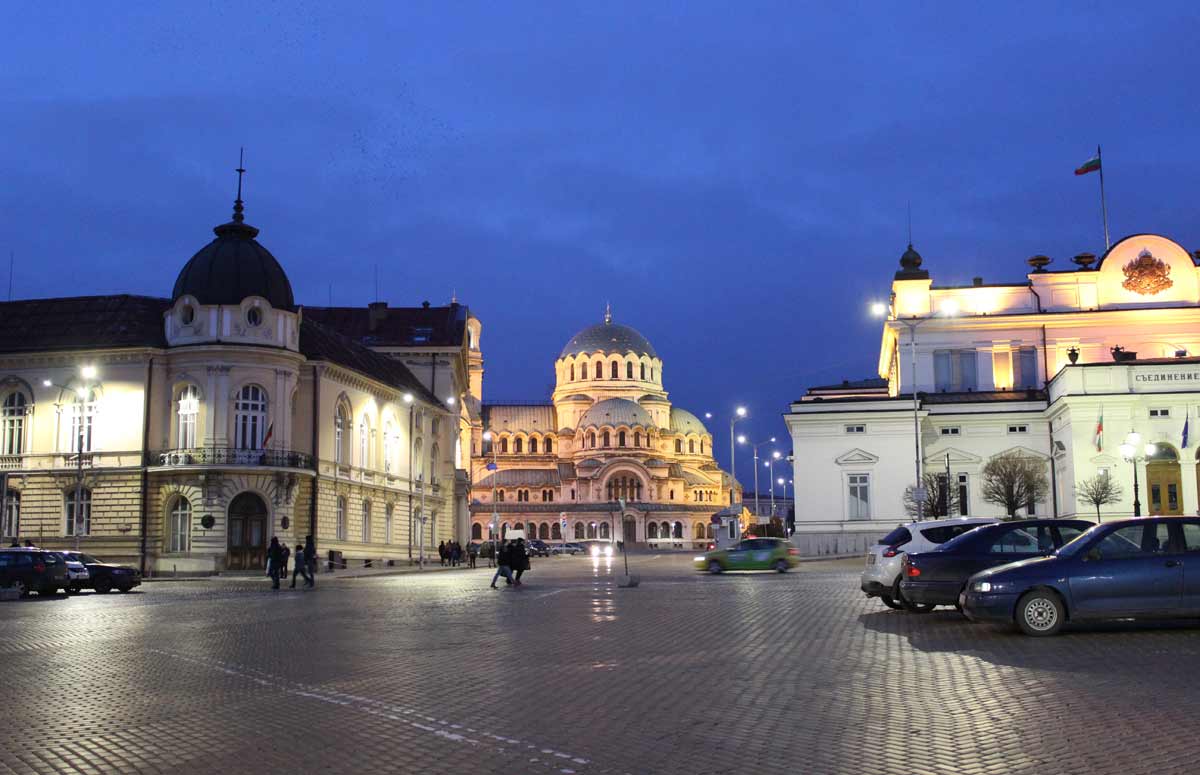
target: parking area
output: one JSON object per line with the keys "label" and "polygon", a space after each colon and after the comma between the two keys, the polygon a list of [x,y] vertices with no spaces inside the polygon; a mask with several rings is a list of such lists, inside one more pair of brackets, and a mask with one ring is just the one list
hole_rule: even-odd
{"label": "parking area", "polygon": [[622,563],[581,557],[536,559],[522,589],[490,590],[488,569],[320,581],[316,590],[270,592],[266,579],[148,584],[130,593],[25,600],[0,604],[0,669],[6,698],[0,711],[0,772],[308,772],[683,773],[1065,773],[1196,772],[1195,698],[1200,688],[1200,624],[1104,625],[1041,640],[967,622],[950,608],[923,616],[888,609],[859,592],[860,559],[806,563],[789,573],[697,575],[690,554],[640,555],[630,560],[642,583],[635,590],[616,587]]}

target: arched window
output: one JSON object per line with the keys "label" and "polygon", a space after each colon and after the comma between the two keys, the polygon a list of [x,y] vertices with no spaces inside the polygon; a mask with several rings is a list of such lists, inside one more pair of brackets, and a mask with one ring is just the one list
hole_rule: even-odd
{"label": "arched window", "polygon": [[641,447],[641,435],[639,431],[634,431],[634,447]]}
{"label": "arched window", "polygon": [[583,540],[585,537],[585,529],[583,523],[576,522],[574,526],[574,536],[575,540]]}
{"label": "arched window", "polygon": [[658,524],[654,522],[649,522],[646,527],[648,539],[658,539]]}
{"label": "arched window", "polygon": [[611,441],[610,432],[606,430],[602,434],[602,447],[608,447],[611,445]]}
{"label": "arched window", "polygon": [[193,385],[186,385],[180,392],[177,403],[177,448],[184,449],[191,449],[196,447],[197,422],[199,403],[199,396],[198,389]]}
{"label": "arched window", "polygon": [[688,440],[689,454],[695,454],[695,440]]}
{"label": "arched window", "polygon": [[334,437],[335,451],[335,463],[340,464],[345,463],[345,447],[346,439],[345,437],[349,421],[347,413],[344,406],[340,404],[336,407],[335,414],[335,432]]}
{"label": "arched window", "polygon": [[542,540],[550,540],[550,527],[548,523],[543,522],[539,526],[538,537]]}
{"label": "arched window", "polygon": [[70,448],[72,452],[84,451],[89,453],[93,448],[93,423],[96,410],[96,394],[95,390],[89,390],[86,396],[76,395],[73,403]]}
{"label": "arched window", "polygon": [[520,437],[514,438],[514,445],[513,450],[515,454],[521,454],[523,450],[523,441]]}
{"label": "arched window", "polygon": [[529,454],[538,454],[538,439],[535,437],[529,439]]}
{"label": "arched window", "polygon": [[696,539],[703,539],[705,534],[705,527],[703,522],[696,522],[694,526],[694,532],[693,537]]}
{"label": "arched window", "polygon": [[683,443],[681,439],[676,439],[675,444],[675,450],[677,454],[682,454],[683,450]]}
{"label": "arched window", "polygon": [[393,538],[394,508],[392,504],[386,504],[385,509],[384,538],[385,543],[392,544]]}
{"label": "arched window", "polygon": [[588,370],[587,363],[583,363],[580,365],[581,373],[581,380],[588,380]]}
{"label": "arched window", "polygon": [[610,379],[615,380],[619,378],[619,367],[617,362],[613,361],[610,365]]}
{"label": "arched window", "polygon": [[365,469],[370,468],[371,463],[370,436],[370,426],[365,414],[360,421],[359,430],[359,456],[358,463],[360,467]]}
{"label": "arched window", "polygon": [[605,540],[610,539],[610,534],[609,525],[606,521],[599,524],[599,538]]}
{"label": "arched window", "polygon": [[435,483],[438,481],[439,477],[438,475],[440,466],[440,449],[439,444],[435,443],[431,445],[430,464],[431,472],[431,481]]}
{"label": "arched window", "polygon": [[618,432],[618,447],[626,447],[626,432],[622,430]]}
{"label": "arched window", "polygon": [[587,443],[589,448],[596,448],[596,437],[594,432],[589,432],[587,436]]}
{"label": "arched window", "polygon": [[424,468],[423,443],[423,439],[416,439],[413,444],[413,453],[414,473],[419,481],[424,481]]}
{"label": "arched window", "polygon": [[651,367],[650,370],[650,381],[653,382],[655,381],[655,373],[653,367]]}
{"label": "arched window", "polygon": [[594,539],[597,537],[596,526],[595,522],[589,522],[587,526],[587,539]]}
{"label": "arched window", "polygon": [[674,538],[681,539],[683,536],[683,526],[681,522],[677,521],[674,524],[672,537]]}
{"label": "arched window", "polygon": [[705,442],[702,438],[700,441],[700,454],[705,454]]}
{"label": "arched window", "polygon": [[643,362],[640,366],[640,379],[645,382],[646,379],[646,366]]}
{"label": "arched window", "polygon": [[603,379],[604,374],[603,365],[604,365],[602,361],[597,361],[594,365],[594,369],[595,379],[599,380]]}
{"label": "arched window", "polygon": [[383,428],[383,468],[385,472],[390,473],[392,469],[393,457],[395,450],[395,442],[393,428],[390,419],[385,421]]}
{"label": "arched window", "polygon": [[256,450],[262,448],[266,433],[267,407],[267,396],[264,390],[256,385],[246,385],[239,391],[235,404],[235,447],[239,449]]}
{"label": "arched window", "polygon": [[552,440],[549,436],[543,440],[543,449],[545,454],[549,454],[553,453],[553,447]]}
{"label": "arched window", "polygon": [[664,521],[660,525],[660,537],[664,539],[670,538],[671,535],[670,530],[670,524]]}
{"label": "arched window", "polygon": [[537,525],[532,522],[528,522],[525,527],[525,531],[526,539],[532,539],[537,538],[538,534],[537,529]]}
{"label": "arched window", "polygon": [[189,552],[191,547],[191,533],[192,509],[189,501],[185,498],[179,497],[175,501],[170,512],[168,552]]}
{"label": "arched window", "polygon": [[482,540],[482,525],[479,523],[473,523],[471,529],[471,540]]}
{"label": "arched window", "polygon": [[551,540],[562,540],[562,534],[561,527],[559,522],[555,522],[551,524]]}
{"label": "arched window", "polygon": [[626,362],[626,379],[633,379],[633,366],[632,362]]}
{"label": "arched window", "polygon": [[714,537],[713,526],[710,522],[707,526],[705,533],[705,537],[708,539],[713,539]]}
{"label": "arched window", "polygon": [[3,405],[3,455],[18,455],[23,453],[24,441],[24,423],[27,410],[27,403],[24,394],[20,392],[14,392],[5,398]]}
{"label": "arched window", "polygon": [[20,492],[11,489],[6,492],[5,510],[0,521],[0,536],[7,538],[14,538],[19,535],[20,523]]}
{"label": "arched window", "polygon": [[574,364],[570,364],[569,381],[575,381],[575,369]]}
{"label": "arched window", "polygon": [[371,542],[372,538],[371,511],[371,502],[365,499],[362,504],[361,527],[361,538],[362,542],[367,543]]}
{"label": "arched window", "polygon": [[500,440],[500,453],[504,454],[508,454],[508,441],[507,437],[502,437]]}
{"label": "arched window", "polygon": [[336,539],[342,541],[346,540],[347,532],[347,517],[346,510],[347,506],[345,497],[338,497],[336,504],[337,511],[336,516]]}
{"label": "arched window", "polygon": [[65,510],[65,536],[73,536],[77,535],[84,536],[90,535],[90,517],[92,497],[91,490],[82,487],[79,492],[79,503],[76,505],[76,490],[72,488],[66,491],[64,500]]}
{"label": "arched window", "polygon": [[497,493],[497,500],[502,503],[505,499],[505,491],[501,489]]}

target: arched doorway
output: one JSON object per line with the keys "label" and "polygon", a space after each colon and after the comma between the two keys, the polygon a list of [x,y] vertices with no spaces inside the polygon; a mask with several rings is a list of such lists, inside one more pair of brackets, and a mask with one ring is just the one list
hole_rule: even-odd
{"label": "arched doorway", "polygon": [[1159,442],[1155,446],[1155,453],[1148,458],[1146,465],[1146,478],[1148,499],[1148,513],[1153,516],[1158,515],[1182,515],[1181,486],[1181,472],[1177,453],[1170,445]]}
{"label": "arched doorway", "polygon": [[635,519],[627,515],[624,519],[622,525],[622,541],[628,546],[637,543],[636,530],[636,523]]}
{"label": "arched doorway", "polygon": [[228,543],[226,567],[232,570],[261,569],[265,567],[267,536],[268,509],[265,503],[257,494],[244,492],[235,497],[229,506],[227,535]]}

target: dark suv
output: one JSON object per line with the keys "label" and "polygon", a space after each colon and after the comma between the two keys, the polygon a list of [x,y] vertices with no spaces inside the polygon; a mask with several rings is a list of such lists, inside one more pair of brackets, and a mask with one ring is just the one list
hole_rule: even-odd
{"label": "dark suv", "polygon": [[69,587],[67,566],[62,556],[57,553],[33,548],[0,548],[0,587],[16,588],[22,597],[31,592],[47,595]]}

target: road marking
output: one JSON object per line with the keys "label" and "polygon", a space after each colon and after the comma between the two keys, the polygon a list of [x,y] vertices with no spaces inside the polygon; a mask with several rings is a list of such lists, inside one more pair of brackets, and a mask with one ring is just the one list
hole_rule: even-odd
{"label": "road marking", "polygon": [[533,599],[541,599],[558,594],[563,592],[570,591],[566,588],[562,588],[539,595]]}

